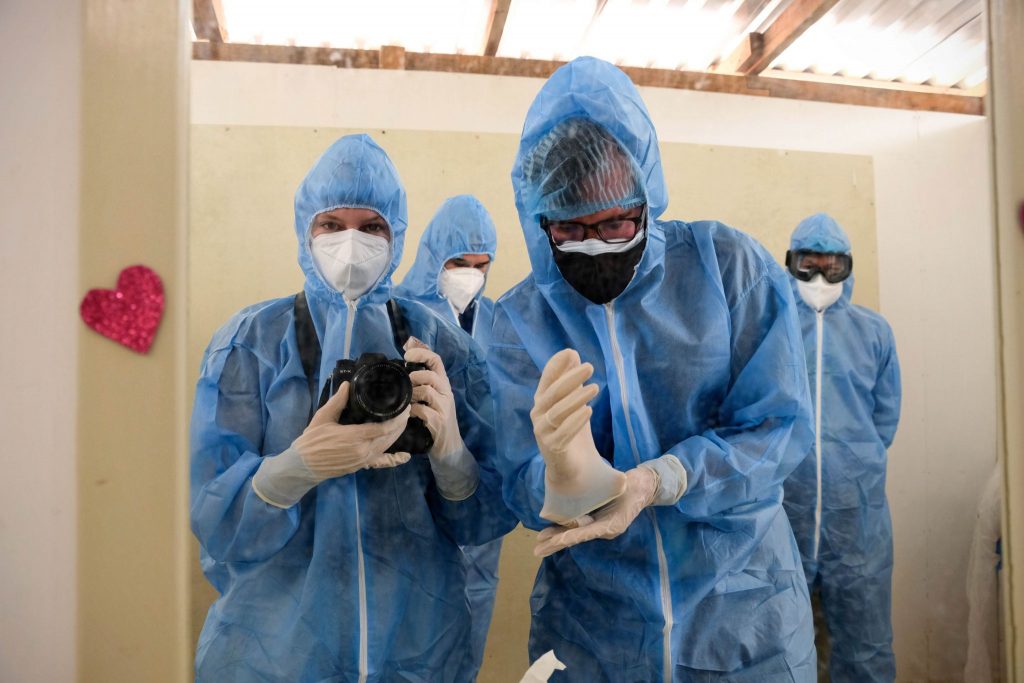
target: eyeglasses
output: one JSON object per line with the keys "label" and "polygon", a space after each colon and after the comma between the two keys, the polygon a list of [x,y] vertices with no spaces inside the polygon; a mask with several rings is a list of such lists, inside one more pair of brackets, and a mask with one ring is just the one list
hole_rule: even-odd
{"label": "eyeglasses", "polygon": [[646,204],[638,216],[618,218],[592,223],[553,221],[541,217],[540,222],[541,228],[545,230],[555,245],[561,245],[567,242],[582,242],[586,237],[587,231],[595,232],[597,236],[601,241],[612,244],[629,242],[644,227],[646,216]]}
{"label": "eyeglasses", "polygon": [[804,250],[787,251],[786,258],[786,265],[790,273],[796,278],[803,281],[809,281],[820,272],[829,283],[836,283],[841,282],[848,278],[852,271],[852,255],[840,253],[827,253]]}

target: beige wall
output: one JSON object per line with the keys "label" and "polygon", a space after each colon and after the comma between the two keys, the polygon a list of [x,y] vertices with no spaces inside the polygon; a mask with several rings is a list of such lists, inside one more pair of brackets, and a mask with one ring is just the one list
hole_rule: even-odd
{"label": "beige wall", "polygon": [[188,677],[190,654],[187,642],[187,554],[184,361],[185,297],[184,256],[186,193],[187,4],[154,0],[87,0],[83,5],[81,215],[78,290],[113,287],[121,268],[145,263],[163,277],[167,304],[155,342],[148,355],[138,355],[78,324],[77,476],[78,480],[78,678],[83,681],[182,681]]}
{"label": "beige wall", "polygon": [[[188,362],[190,383],[194,383],[202,353],[213,331],[239,308],[265,298],[287,295],[302,287],[302,274],[297,264],[292,208],[293,192],[318,155],[339,135],[357,131],[321,128],[193,125],[191,144],[189,271],[190,292]],[[662,151],[671,202],[665,217],[715,218],[746,229],[760,239],[779,258],[784,253],[793,227],[800,219],[826,206],[851,235],[857,259],[857,302],[878,308],[878,289],[872,159],[864,156],[719,147],[664,143]],[[437,206],[449,195],[469,192],[479,197],[493,214],[499,233],[498,259],[489,276],[487,294],[496,297],[529,273],[529,262],[514,206],[509,174],[519,138],[511,134],[443,132],[365,129],[386,149],[396,165],[409,194],[410,227],[398,278],[411,266],[420,234]],[[533,533],[520,528],[509,538],[502,555],[500,588],[481,681],[508,681],[510,671],[525,671],[529,619],[529,594],[538,562],[532,557]],[[213,593],[193,561],[193,638],[197,636]]]}

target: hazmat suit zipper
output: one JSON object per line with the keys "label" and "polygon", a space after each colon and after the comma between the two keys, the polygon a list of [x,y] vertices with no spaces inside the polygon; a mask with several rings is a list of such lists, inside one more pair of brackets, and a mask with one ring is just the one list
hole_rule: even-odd
{"label": "hazmat suit zipper", "polygon": [[816,311],[816,364],[815,387],[815,446],[816,468],[816,496],[813,559],[817,561],[820,544],[822,508],[822,460],[821,437],[822,407],[822,388],[823,330],[824,310]]}
{"label": "hazmat suit zipper", "polygon": [[[655,510],[647,508],[654,529],[659,569],[663,623],[663,680],[667,683],[672,682],[672,667],[671,634],[673,623],[671,593],[668,574],[667,560]],[[624,369],[624,363],[615,328],[614,302],[604,303],[616,372],[620,387],[620,394],[629,440],[635,463],[638,467],[641,462],[631,421]]]}
{"label": "hazmat suit zipper", "polygon": [[[358,683],[366,683],[368,676],[368,624],[365,567],[365,560],[362,546],[358,480],[354,474],[352,480],[355,493],[355,513],[354,518],[356,531],[357,571],[358,586],[359,626]],[[352,333],[354,327],[356,308],[356,302],[346,299],[347,313],[344,344],[344,358],[349,359],[351,352]]]}

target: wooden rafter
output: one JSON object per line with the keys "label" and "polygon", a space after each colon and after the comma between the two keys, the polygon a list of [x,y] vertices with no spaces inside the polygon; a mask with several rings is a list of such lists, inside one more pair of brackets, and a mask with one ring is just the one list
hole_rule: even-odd
{"label": "wooden rafter", "polygon": [[[876,87],[768,77],[631,67],[621,67],[638,86],[657,87],[879,107],[980,115],[984,113],[983,98],[940,91],[930,92],[901,90],[890,87]],[[565,62],[549,60],[534,60],[485,56],[402,52],[400,61],[397,49],[368,50],[205,42],[195,42],[193,46],[193,59],[326,65],[344,68],[402,68],[413,71],[431,71],[546,78]],[[388,55],[390,50],[395,50],[393,62]]]}
{"label": "wooden rafter", "polygon": [[228,39],[221,0],[193,0],[193,14],[192,19],[194,31],[197,39],[213,42],[224,43]]}
{"label": "wooden rafter", "polygon": [[748,34],[729,56],[722,60],[716,68],[716,72],[754,75],[760,74],[800,36],[820,19],[836,4],[839,0],[794,0],[765,31]]}
{"label": "wooden rafter", "polygon": [[512,0],[492,0],[489,15],[487,28],[485,32],[486,40],[484,47],[483,54],[487,56],[495,56],[499,47],[511,1]]}
{"label": "wooden rafter", "polygon": [[401,70],[405,70],[405,56],[406,52],[403,46],[384,45],[379,49],[379,68],[384,69]]}

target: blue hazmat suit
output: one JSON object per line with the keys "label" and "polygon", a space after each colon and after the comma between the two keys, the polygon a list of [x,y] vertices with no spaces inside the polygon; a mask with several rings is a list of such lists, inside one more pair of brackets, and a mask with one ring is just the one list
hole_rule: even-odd
{"label": "blue hazmat suit", "polygon": [[[532,594],[531,660],[552,648],[568,668],[550,680],[595,681],[815,681],[815,656],[809,599],[792,530],[782,507],[782,484],[812,442],[809,397],[796,312],[786,274],[754,239],[717,222],[660,221],[668,201],[655,130],[637,90],[623,72],[604,61],[582,57],[562,67],[546,82],[528,112],[512,176],[517,206],[533,269],[531,274],[497,301],[488,361],[500,424],[499,459],[506,502],[526,527],[539,530],[550,524],[538,515],[544,502],[545,463],[536,445],[529,414],[542,368],[555,353],[570,346],[595,367],[591,381],[599,386],[590,423],[597,449],[623,472],[665,454],[675,454],[688,473],[688,489],[675,505],[648,507],[618,538],[582,543],[543,559]],[[640,170],[649,215],[647,244],[632,281],[614,301],[598,306],[578,294],[559,273],[530,198],[539,193],[527,184],[522,161],[553,127],[572,117],[591,119],[610,132]]]}
{"label": "blue hazmat suit", "polygon": [[[421,238],[414,264],[396,290],[396,295],[420,302],[441,317],[457,325],[459,321],[456,310],[438,290],[438,278],[447,260],[467,254],[487,254],[494,263],[497,245],[496,229],[490,215],[480,201],[469,195],[460,195],[446,200],[434,215]],[[471,674],[475,676],[481,666],[497,588],[499,559],[502,540],[498,539],[482,546],[463,546],[467,595],[470,605],[472,624],[471,655]],[[480,292],[471,305],[474,309],[470,336],[486,351],[489,340],[494,303]]]}
{"label": "blue hazmat suit", "polygon": [[[901,398],[900,374],[892,329],[879,314],[850,302],[854,285],[852,276],[843,282],[842,296],[820,314],[801,300],[792,278],[802,327],[809,381],[816,410],[820,408],[819,442],[808,444],[801,464],[785,483],[785,505],[800,548],[809,588],[819,587],[831,644],[830,675],[833,683],[894,681],[895,673],[891,623],[892,527],[885,489],[887,452],[897,429]],[[801,221],[792,236],[790,249],[850,254],[850,242],[840,226],[828,215],[818,214]]]}
{"label": "blue hazmat suit", "polygon": [[[214,334],[202,362],[191,426],[191,524],[200,543],[202,570],[221,595],[210,608],[196,651],[196,681],[469,681],[465,659],[470,624],[459,544],[483,543],[505,534],[515,523],[500,501],[497,473],[493,470],[493,416],[483,357],[467,336],[418,303],[397,299],[411,333],[441,356],[453,389],[461,436],[480,464],[480,482],[475,494],[460,503],[446,500],[438,493],[427,457],[414,454],[410,462],[394,468],[366,470],[321,482],[289,509],[270,506],[255,494],[250,483],[262,459],[284,451],[306,426],[314,399],[302,366],[295,335],[293,296],[264,302],[243,309]],[[385,304],[391,296],[391,275],[400,260],[407,219],[405,192],[386,153],[365,135],[343,137],[328,148],[302,182],[295,196],[295,228],[307,302],[322,350],[319,377],[326,377],[337,359],[374,351],[399,358]],[[372,208],[388,221],[392,235],[391,265],[376,287],[350,305],[320,277],[311,258],[309,229],[316,214],[337,207]]]}

